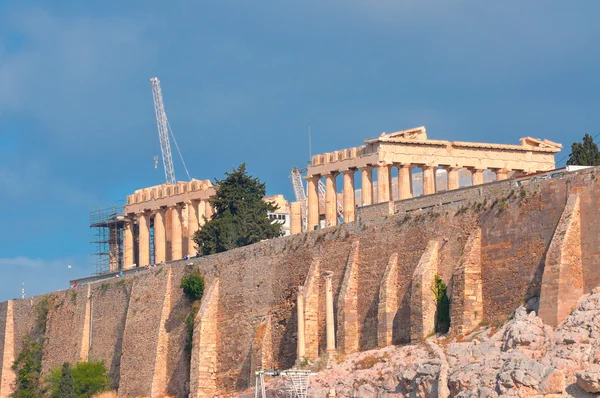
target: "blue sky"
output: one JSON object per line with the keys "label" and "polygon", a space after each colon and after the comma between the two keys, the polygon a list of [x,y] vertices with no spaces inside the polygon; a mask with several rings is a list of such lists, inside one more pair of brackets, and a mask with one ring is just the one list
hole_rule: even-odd
{"label": "blue sky", "polygon": [[[0,258],[0,301],[18,296],[24,281],[28,296],[67,287],[67,278],[89,275],[89,210],[119,201],[135,189],[163,182],[164,173],[153,168],[153,156],[160,155],[149,78],[158,75],[162,85],[166,110],[192,177],[210,180],[244,161],[252,174],[267,182],[269,194],[282,193],[291,198],[290,167],[305,165],[308,157],[307,123],[312,122],[313,154],[358,145],[366,138],[425,124],[430,138],[515,143],[524,135],[546,138],[566,145],[557,160],[567,154],[571,143],[587,132],[597,135],[599,122],[599,2],[442,0],[420,1],[374,0],[288,1],[16,1],[0,1]],[[181,180],[186,174],[175,158],[176,173]]]}

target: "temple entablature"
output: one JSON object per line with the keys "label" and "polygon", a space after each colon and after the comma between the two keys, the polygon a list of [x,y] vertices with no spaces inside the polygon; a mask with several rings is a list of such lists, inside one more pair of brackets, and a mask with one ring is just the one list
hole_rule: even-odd
{"label": "temple entablature", "polygon": [[127,195],[127,203],[124,209],[124,214],[138,213],[145,211],[150,211],[158,209],[162,207],[172,207],[179,203],[195,200],[206,200],[215,194],[215,189],[212,183],[208,180],[194,180],[187,182],[177,182],[177,184],[164,184],[137,190],[131,195]]}
{"label": "temple entablature", "polygon": [[312,164],[308,169],[308,175],[325,175],[345,170],[362,168],[382,164],[408,164],[419,166],[457,167],[471,169],[504,169],[529,173],[555,168],[554,154],[562,150],[562,145],[548,140],[542,140],[530,137],[520,138],[520,145],[497,144],[439,140],[428,140],[425,127],[416,128],[387,134],[383,133],[378,137],[365,140],[366,145],[312,156]]}
{"label": "temple entablature", "polygon": [[[452,190],[465,186],[482,184],[486,181],[501,180],[520,175],[555,169],[554,155],[562,149],[562,145],[551,141],[528,137],[521,138],[519,145],[437,140],[428,139],[425,126],[389,133],[363,141],[365,145],[312,156],[311,163],[307,170],[308,191],[307,196],[307,226],[309,230],[321,225],[319,206],[320,201],[325,203],[325,226],[335,226],[343,216],[344,223],[354,221],[356,207],[404,199],[435,193],[441,190]],[[343,173],[343,185],[342,204],[338,200],[337,177]],[[359,173],[361,190],[358,196],[355,186],[355,173]],[[293,225],[291,230],[298,231],[298,227]],[[319,192],[319,183],[323,192]]]}

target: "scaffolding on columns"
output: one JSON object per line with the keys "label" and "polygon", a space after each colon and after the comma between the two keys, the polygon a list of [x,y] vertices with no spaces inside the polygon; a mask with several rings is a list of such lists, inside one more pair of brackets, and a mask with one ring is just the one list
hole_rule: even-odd
{"label": "scaffolding on columns", "polygon": [[90,212],[89,220],[90,226],[90,244],[91,248],[90,259],[90,266],[93,273],[98,275],[121,270],[123,266],[123,231],[124,225],[123,206],[116,202],[113,206],[94,210]]}

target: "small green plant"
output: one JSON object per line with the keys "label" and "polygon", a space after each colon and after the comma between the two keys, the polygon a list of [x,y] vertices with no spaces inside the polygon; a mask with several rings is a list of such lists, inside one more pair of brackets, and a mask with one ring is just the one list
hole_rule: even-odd
{"label": "small green plant", "polygon": [[502,199],[499,203],[499,205],[500,209],[504,210],[505,209],[508,207],[507,203],[503,200]]}
{"label": "small green plant", "polygon": [[180,286],[183,290],[184,294],[191,300],[199,300],[202,298],[204,291],[204,280],[199,273],[193,273],[186,276],[181,280]]}
{"label": "small green plant", "polygon": [[527,192],[525,188],[523,187],[522,187],[520,192],[520,196],[521,198],[525,198],[527,196]]}
{"label": "small green plant", "polygon": [[447,286],[437,274],[434,277],[434,283],[431,289],[434,294],[436,305],[435,332],[442,333],[448,333],[450,326],[450,301],[447,295]]}
{"label": "small green plant", "polygon": [[187,338],[186,342],[185,349],[188,354],[191,354],[192,350],[193,338],[194,327],[195,323],[195,319],[200,307],[200,301],[195,301],[192,306],[191,312],[186,319]]}
{"label": "small green plant", "polygon": [[72,304],[75,304],[76,302],[77,296],[77,292],[72,292],[70,296],[70,300]]}

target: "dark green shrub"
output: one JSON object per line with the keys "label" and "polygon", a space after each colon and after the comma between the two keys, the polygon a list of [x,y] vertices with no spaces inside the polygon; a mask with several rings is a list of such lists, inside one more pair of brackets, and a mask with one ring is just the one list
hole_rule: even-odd
{"label": "dark green shrub", "polygon": [[[103,362],[80,362],[75,365],[70,371],[72,375],[73,389],[74,395],[70,396],[76,398],[87,398],[100,392],[108,390],[110,386],[109,378],[105,366]],[[62,385],[64,378],[64,364],[63,367],[55,368],[51,370],[48,380],[50,391],[51,398],[62,398],[67,396],[62,394]]]}
{"label": "dark green shrub", "polygon": [[183,290],[185,295],[192,300],[199,300],[202,298],[204,291],[204,280],[199,273],[194,273],[184,277],[181,281],[180,286]]}
{"label": "dark green shrub", "polygon": [[188,335],[186,342],[185,349],[188,354],[191,354],[192,351],[193,335],[195,319],[200,307],[200,301],[195,301],[192,306],[192,310],[186,319],[186,326]]}
{"label": "dark green shrub", "polygon": [[438,333],[448,333],[450,326],[450,301],[447,295],[447,287],[440,277],[436,274],[434,278],[434,284],[432,288],[436,303],[435,332]]}

